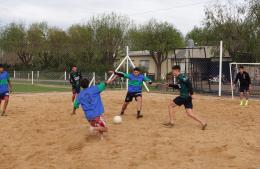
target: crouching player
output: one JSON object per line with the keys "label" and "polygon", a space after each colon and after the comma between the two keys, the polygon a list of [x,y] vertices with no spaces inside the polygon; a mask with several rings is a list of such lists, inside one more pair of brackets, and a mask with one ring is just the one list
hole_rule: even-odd
{"label": "crouching player", "polygon": [[114,72],[115,75],[128,79],[129,79],[128,86],[128,91],[126,96],[125,101],[121,109],[121,111],[120,115],[124,115],[125,110],[126,110],[129,103],[132,102],[133,98],[137,101],[137,119],[141,118],[144,116],[141,114],[142,104],[142,88],[143,82],[149,82],[149,84],[152,84],[152,81],[147,77],[142,74],[140,69],[136,67],[135,69],[134,67],[133,73],[129,74],[120,72]]}
{"label": "crouching player", "polygon": [[6,114],[6,110],[8,105],[9,99],[9,93],[12,89],[12,87],[9,76],[8,72],[4,70],[4,67],[1,63],[0,65],[0,105],[1,107],[1,103],[4,99],[4,104],[2,114],[1,112],[1,116],[5,116]]}
{"label": "crouching player", "polygon": [[86,119],[89,121],[91,127],[90,128],[91,131],[94,131],[99,133],[101,137],[102,140],[103,138],[103,133],[108,131],[107,127],[104,120],[102,116],[104,112],[104,109],[100,94],[101,92],[105,90],[107,84],[112,82],[114,79],[107,81],[108,82],[97,84],[99,85],[89,87],[89,80],[85,79],[81,80],[80,84],[83,89],[77,96],[74,102],[74,106],[73,110],[72,115],[76,114],[76,109],[78,109],[80,104],[85,114]]}
{"label": "crouching player", "polygon": [[173,111],[173,109],[174,107],[184,105],[187,115],[193,119],[201,124],[202,128],[202,130],[205,130],[207,126],[207,123],[205,122],[196,115],[195,114],[192,109],[193,109],[192,98],[193,94],[193,90],[192,85],[188,78],[183,74],[180,73],[180,66],[174,66],[172,69],[172,74],[175,78],[176,77],[177,84],[169,84],[169,88],[170,87],[181,90],[180,91],[180,96],[176,97],[173,101],[171,99],[168,106],[169,116],[169,123],[163,124],[167,127],[173,127],[175,122],[175,111]]}

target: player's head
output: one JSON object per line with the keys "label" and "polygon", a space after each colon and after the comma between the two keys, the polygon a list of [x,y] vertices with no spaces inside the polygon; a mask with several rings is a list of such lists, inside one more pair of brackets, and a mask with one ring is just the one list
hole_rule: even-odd
{"label": "player's head", "polygon": [[0,64],[0,72],[3,72],[4,71],[4,67],[3,64]]}
{"label": "player's head", "polygon": [[244,66],[240,66],[239,68],[239,72],[242,73],[244,72]]}
{"label": "player's head", "polygon": [[76,72],[77,70],[77,66],[75,65],[74,64],[71,68],[72,71]]}
{"label": "player's head", "polygon": [[135,77],[136,76],[140,75],[141,71],[138,67],[136,67],[133,69],[133,73]]}
{"label": "player's head", "polygon": [[172,67],[172,74],[173,76],[177,76],[181,73],[180,72],[181,69],[179,65],[176,65]]}
{"label": "player's head", "polygon": [[80,82],[80,86],[84,89],[89,87],[89,83],[90,83],[88,79],[82,79]]}

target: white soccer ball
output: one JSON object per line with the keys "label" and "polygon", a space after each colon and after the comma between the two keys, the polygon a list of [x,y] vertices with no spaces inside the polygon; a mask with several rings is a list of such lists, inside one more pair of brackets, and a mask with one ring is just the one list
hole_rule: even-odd
{"label": "white soccer ball", "polygon": [[118,124],[122,123],[122,117],[120,116],[114,116],[113,121],[114,124]]}

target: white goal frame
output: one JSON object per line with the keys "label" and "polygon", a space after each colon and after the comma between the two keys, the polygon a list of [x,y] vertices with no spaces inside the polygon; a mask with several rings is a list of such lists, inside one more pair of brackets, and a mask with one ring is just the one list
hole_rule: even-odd
{"label": "white goal frame", "polygon": [[231,87],[232,99],[234,99],[234,91],[233,82],[232,69],[232,65],[236,65],[236,69],[238,74],[238,65],[259,65],[260,67],[260,63],[239,63],[233,62],[229,64],[230,72],[230,83]]}

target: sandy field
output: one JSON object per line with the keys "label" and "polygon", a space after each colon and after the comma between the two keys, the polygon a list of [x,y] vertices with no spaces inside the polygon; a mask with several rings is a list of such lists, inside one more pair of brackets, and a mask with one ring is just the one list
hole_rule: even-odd
{"label": "sandy field", "polygon": [[203,96],[199,96],[194,100],[195,110],[201,116],[207,120],[209,125],[206,131],[202,131],[197,123],[188,118],[184,112],[183,108],[177,108],[177,122],[175,127],[170,129],[161,126],[167,119],[167,102],[174,96],[166,94],[145,93],[143,107],[144,118],[139,120],[135,118],[136,111],[134,102],[128,109],[121,125],[112,125],[112,119],[119,111],[126,92],[120,91],[105,91],[102,95],[106,111],[105,116],[109,129],[104,141],[89,132],[89,126],[80,109],[75,117],[70,115],[71,111],[70,93],[30,94],[22,94],[12,95],[7,117],[0,117],[0,169],[230,169],[260,169],[260,101],[251,101],[248,108],[239,106],[238,100],[224,99]]}

